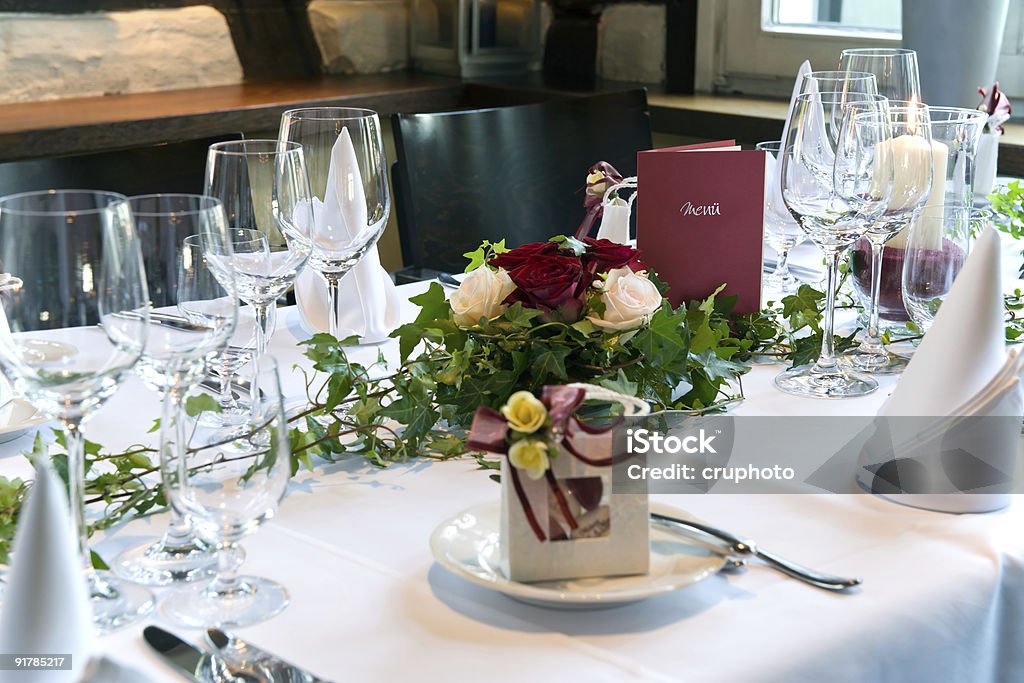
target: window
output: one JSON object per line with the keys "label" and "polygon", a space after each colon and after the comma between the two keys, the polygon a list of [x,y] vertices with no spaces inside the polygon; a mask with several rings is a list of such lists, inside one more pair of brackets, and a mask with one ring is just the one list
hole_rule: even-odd
{"label": "window", "polygon": [[[788,97],[796,70],[803,59],[809,59],[815,69],[836,69],[841,49],[848,47],[897,47],[901,45],[902,0],[703,0],[699,3],[698,30],[698,57],[696,84],[698,90],[723,93],[736,92],[758,96]],[[1011,0],[997,74],[1002,89],[1012,97],[1024,98],[1024,0]]]}

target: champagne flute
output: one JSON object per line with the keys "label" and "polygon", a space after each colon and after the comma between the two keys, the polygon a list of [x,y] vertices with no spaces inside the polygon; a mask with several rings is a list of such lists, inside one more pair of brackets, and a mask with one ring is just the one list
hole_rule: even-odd
{"label": "champagne flute", "polygon": [[842,50],[839,67],[840,71],[873,73],[876,78],[877,93],[891,100],[922,102],[917,55],[916,51],[902,48],[852,48]]}
{"label": "champagne flute", "polygon": [[166,403],[161,424],[161,441],[163,474],[171,504],[181,513],[191,517],[199,534],[217,547],[218,569],[213,582],[181,587],[166,598],[161,607],[162,614],[173,623],[195,627],[238,627],[260,622],[282,611],[290,601],[286,588],[268,579],[237,575],[242,556],[238,542],[275,514],[289,482],[290,462],[287,429],[276,362],[272,355],[264,354],[239,372],[261,387],[241,429],[232,425],[205,427],[200,415],[190,416],[179,407]]}
{"label": "champagne flute", "polygon": [[[834,351],[833,328],[839,254],[859,237],[882,215],[892,195],[892,157],[879,152],[885,144],[891,144],[892,134],[885,100],[864,100],[859,107],[846,107],[839,140],[833,143],[820,124],[824,111],[842,101],[846,93],[806,93],[797,97],[793,120],[781,157],[781,186],[785,205],[804,231],[824,251],[827,268],[826,302],[821,353],[815,364],[799,366],[781,373],[775,380],[777,387],[786,392],[801,396],[825,398],[841,398],[868,394],[879,386],[873,379],[844,371],[837,362]],[[823,175],[822,170],[832,168],[830,176]]]}
{"label": "champagne flute", "polygon": [[237,236],[241,234],[243,241],[251,241],[251,233],[240,233],[238,229],[258,231],[266,241],[267,251],[253,251],[233,260],[239,298],[254,308],[258,327],[256,357],[265,354],[273,328],[272,310],[277,299],[287,292],[299,271],[306,265],[311,252],[312,204],[303,151],[298,143],[273,140],[244,140],[218,143],[210,145],[205,172],[205,193],[221,199],[227,212],[229,226],[233,229],[233,246],[240,246]]}
{"label": "champagne flute", "polygon": [[12,195],[0,199],[0,269],[18,279],[0,291],[0,362],[18,389],[35,407],[63,423],[67,455],[69,496],[82,564],[89,585],[94,625],[100,632],[116,629],[144,617],[154,606],[151,592],[91,567],[84,497],[85,469],[83,423],[113,394],[144,351],[148,329],[148,295],[142,253],[129,203],[124,196],[108,192],[81,190],[53,190]]}
{"label": "champagne flute", "polygon": [[[189,321],[176,315],[189,299],[192,281],[210,277],[206,262],[183,239],[196,232],[197,239],[216,245],[230,245],[224,209],[219,200],[208,196],[179,194],[157,194],[130,198],[129,202],[137,221],[140,240],[146,254],[159,253],[159,245],[175,245],[165,250],[171,261],[149,271],[150,290],[162,286],[169,303],[178,303],[175,311],[151,311],[146,345],[135,371],[148,387],[161,393],[165,402],[181,403],[188,389],[203,378],[206,359],[227,343],[235,328],[237,313],[233,270],[225,270],[220,291],[204,303],[204,315]],[[158,586],[209,579],[215,560],[211,547],[195,538],[188,520],[172,510],[170,524],[160,540],[129,548],[116,557],[112,568],[120,576],[137,583]]]}
{"label": "champagne flute", "polygon": [[926,106],[915,101],[903,102],[890,101],[888,106],[892,136],[891,142],[881,142],[879,151],[891,156],[894,169],[893,190],[889,203],[879,220],[870,225],[865,235],[870,244],[870,262],[871,284],[868,311],[868,327],[859,347],[843,357],[843,361],[858,371],[876,374],[890,374],[901,372],[908,361],[887,351],[880,338],[879,322],[880,310],[879,305],[882,286],[882,254],[885,243],[908,227],[925,206],[932,189],[933,159],[937,151],[933,145],[929,112]]}
{"label": "champagne flute", "polygon": [[329,333],[340,339],[338,301],[340,280],[375,246],[386,226],[391,203],[387,180],[387,163],[378,114],[372,110],[335,107],[319,107],[288,110],[281,117],[279,140],[301,143],[310,175],[314,209],[310,266],[321,275],[327,285]]}

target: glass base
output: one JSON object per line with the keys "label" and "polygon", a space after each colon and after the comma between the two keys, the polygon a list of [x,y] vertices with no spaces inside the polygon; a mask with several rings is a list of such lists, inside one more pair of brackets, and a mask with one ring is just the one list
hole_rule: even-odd
{"label": "glass base", "polygon": [[773,291],[788,294],[796,292],[801,282],[788,270],[783,274],[779,274],[776,270],[766,276],[766,287]]}
{"label": "glass base", "polygon": [[888,375],[902,373],[910,360],[886,351],[882,353],[871,353],[858,350],[854,350],[840,358],[840,362],[843,366],[855,371],[877,375]]}
{"label": "glass base", "polygon": [[146,588],[118,579],[108,572],[103,571],[90,573],[90,599],[93,615],[93,626],[99,633],[107,633],[137,622],[152,612],[155,604],[154,595]]}
{"label": "glass base", "polygon": [[286,589],[278,583],[259,577],[243,576],[238,578],[237,587],[229,592],[218,592],[212,584],[191,586],[174,591],[162,602],[160,611],[164,618],[179,626],[204,628],[208,627],[235,628],[262,622],[278,614],[288,606],[290,597]]}
{"label": "glass base", "polygon": [[198,421],[200,426],[215,429],[226,427],[243,425],[246,421],[251,411],[247,403],[236,398],[234,407],[223,409],[219,412],[211,411],[207,411],[201,414]]}
{"label": "glass base", "polygon": [[199,539],[193,539],[191,543],[176,545],[169,545],[162,539],[158,542],[141,544],[124,551],[116,557],[112,567],[115,574],[123,579],[147,586],[164,586],[209,580],[215,576],[216,558],[213,548]]}
{"label": "glass base", "polygon": [[877,382],[871,378],[837,368],[829,371],[822,371],[815,365],[802,365],[779,374],[774,380],[777,387],[786,393],[804,397],[834,399],[850,398],[870,394],[878,388]]}

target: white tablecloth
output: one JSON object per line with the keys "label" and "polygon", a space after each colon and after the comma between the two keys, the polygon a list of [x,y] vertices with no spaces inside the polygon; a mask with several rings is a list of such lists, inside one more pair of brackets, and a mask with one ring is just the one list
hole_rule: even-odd
{"label": "white tablecloth", "polygon": [[[661,500],[760,541],[764,546],[817,568],[864,578],[863,590],[851,595],[836,595],[808,587],[756,565],[739,575],[717,576],[679,592],[618,609],[592,612],[563,612],[524,605],[460,580],[433,563],[427,539],[439,521],[469,506],[498,499],[499,489],[472,461],[410,462],[379,470],[356,460],[297,475],[277,517],[243,543],[249,556],[242,570],[281,581],[292,593],[292,604],[275,619],[238,632],[248,639],[333,681],[437,680],[692,681],[968,681],[1024,680],[1024,507],[1017,504],[998,514],[955,516],[901,507],[865,495],[659,496]],[[873,414],[895,381],[887,378],[875,396],[834,402],[791,398],[774,389],[770,379],[780,366],[762,366],[744,379],[748,400],[735,411],[741,414]],[[112,446],[155,439],[145,433],[158,411],[158,397],[132,378],[86,427],[86,436]],[[181,681],[142,641],[140,624],[101,639],[107,655],[160,681]],[[281,362],[286,393],[302,396],[301,376],[289,367],[302,360],[294,342],[303,337],[294,310],[283,310],[271,348]],[[135,521],[98,539],[98,551],[107,556],[164,530],[165,515]],[[30,475],[30,467],[17,453],[31,444],[29,435],[0,447],[0,475]],[[371,361],[378,347],[357,350],[356,359]],[[423,285],[402,287],[407,297]],[[172,628],[189,638],[200,633]],[[393,358],[395,346],[381,346]]]}

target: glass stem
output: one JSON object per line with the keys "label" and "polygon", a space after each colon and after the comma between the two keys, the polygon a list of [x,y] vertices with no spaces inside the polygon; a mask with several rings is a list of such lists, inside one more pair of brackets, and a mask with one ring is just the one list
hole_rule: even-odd
{"label": "glass stem", "polygon": [[236,542],[232,541],[227,541],[217,544],[217,576],[206,591],[218,597],[228,596],[241,590],[241,584],[238,574],[238,570],[243,560],[244,556]]}
{"label": "glass stem", "polygon": [[879,309],[882,267],[882,254],[884,246],[884,240],[876,240],[876,236],[868,235],[871,246],[871,285],[870,308],[868,312],[869,323],[867,333],[860,346],[860,352],[879,355],[886,353],[879,337],[879,325],[880,313]]}
{"label": "glass stem", "polygon": [[776,267],[773,276],[780,282],[785,282],[789,277],[788,261],[790,249],[788,248],[776,248],[777,258]]}
{"label": "glass stem", "polygon": [[833,333],[836,292],[835,292],[838,279],[838,251],[834,249],[825,249],[825,257],[827,274],[826,283],[826,302],[824,311],[823,332],[822,344],[819,358],[815,364],[814,371],[818,373],[833,373],[838,371],[837,362],[835,357]]}
{"label": "glass stem", "polygon": [[[173,466],[179,467],[179,477],[181,467],[187,466],[187,441],[184,422],[182,418],[185,414],[185,387],[173,387],[165,394],[165,401],[170,402],[171,413],[175,421],[173,462],[164,462],[167,456],[166,451],[162,448],[160,454],[164,488],[172,485],[167,476]],[[190,545],[193,541],[191,525],[185,517],[171,505],[171,519],[162,541],[163,550],[178,548]],[[169,496],[165,492],[165,498],[169,500]],[[184,483],[185,479],[180,479],[180,483]]]}
{"label": "glass stem", "polygon": [[328,294],[328,312],[329,334],[335,338],[339,338],[339,329],[340,325],[338,309],[338,303],[340,292],[340,283],[341,275],[338,273],[322,273],[327,284]]}
{"label": "glass stem", "polygon": [[65,439],[68,461],[68,485],[69,499],[72,517],[75,528],[80,556],[87,576],[94,575],[88,544],[88,529],[85,517],[85,505],[84,486],[85,472],[84,449],[84,438],[81,433],[81,418],[64,419]]}
{"label": "glass stem", "polygon": [[[258,367],[259,360],[264,356],[268,347],[273,324],[272,311],[273,302],[265,304],[253,305],[257,324],[256,343],[256,352],[253,359],[254,367]],[[258,380],[259,372],[254,370],[250,387],[250,405],[254,415],[258,408],[259,391]]]}
{"label": "glass stem", "polygon": [[235,409],[236,403],[233,393],[231,389],[231,381],[233,377],[232,366],[229,362],[222,360],[220,364],[219,374],[219,395],[218,402],[223,413]]}

